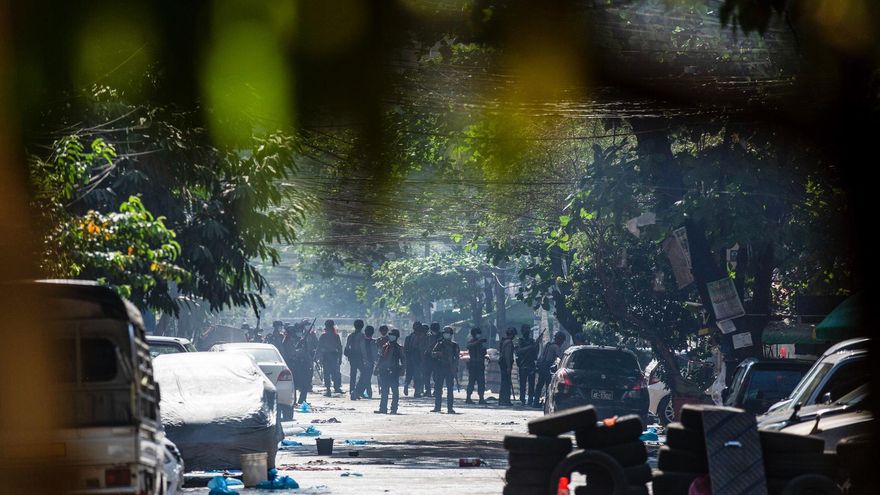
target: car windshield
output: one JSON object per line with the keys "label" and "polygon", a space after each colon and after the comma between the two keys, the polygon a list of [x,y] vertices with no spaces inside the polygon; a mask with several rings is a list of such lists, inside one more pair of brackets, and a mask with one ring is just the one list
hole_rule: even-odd
{"label": "car windshield", "polygon": [[603,370],[601,371],[616,370],[629,372],[640,369],[635,357],[628,353],[619,351],[595,349],[582,349],[574,352],[570,357],[568,361],[567,367],[576,370]]}
{"label": "car windshield", "polygon": [[184,352],[183,348],[179,344],[170,342],[155,342],[150,344],[150,353],[152,357],[156,357],[163,354],[171,354],[175,353]]}
{"label": "car windshield", "polygon": [[749,384],[743,398],[745,400],[755,400],[768,401],[771,403],[779,401],[786,397],[799,382],[803,375],[803,371],[795,370],[756,370],[749,379]]}
{"label": "car windshield", "polygon": [[797,404],[807,405],[805,402],[812,394],[820,384],[826,375],[831,371],[832,367],[831,363],[823,363],[810,370],[809,374],[803,378],[796,391],[792,393],[791,400],[782,410],[792,409]]}

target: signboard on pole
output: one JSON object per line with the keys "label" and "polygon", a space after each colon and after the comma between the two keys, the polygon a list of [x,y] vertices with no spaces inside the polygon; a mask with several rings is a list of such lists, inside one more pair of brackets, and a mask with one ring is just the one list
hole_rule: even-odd
{"label": "signboard on pole", "polygon": [[676,282],[679,289],[683,288],[694,282],[694,278],[692,273],[688,256],[682,248],[680,243],[673,237],[669,237],[662,243],[662,247],[671,265]]}
{"label": "signboard on pole", "polygon": [[692,264],[691,259],[687,234],[686,227],[680,227],[680,228],[673,230],[673,234],[680,247],[684,254],[688,268],[692,268]]}
{"label": "signboard on pole", "polygon": [[745,311],[739,297],[732,279],[725,277],[725,278],[708,283],[707,287],[716,320],[720,321],[725,320],[734,319],[745,315]]}
{"label": "signboard on pole", "polygon": [[745,347],[749,347],[753,345],[752,337],[750,332],[741,332],[743,333],[734,334],[732,337],[732,341],[734,349],[739,349]]}
{"label": "signboard on pole", "polygon": [[736,331],[736,327],[732,320],[716,320],[716,324],[723,334],[728,334]]}

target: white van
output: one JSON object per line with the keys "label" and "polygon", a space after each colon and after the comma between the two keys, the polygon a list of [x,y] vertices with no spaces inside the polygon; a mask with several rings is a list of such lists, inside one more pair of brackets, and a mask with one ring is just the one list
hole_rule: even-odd
{"label": "white van", "polygon": [[[165,446],[159,411],[159,389],[153,378],[152,363],[140,313],[133,305],[110,290],[93,283],[77,281],[44,281],[36,283],[39,296],[47,299],[51,313],[48,317],[55,361],[56,391],[67,406],[57,411],[59,426],[50,445],[37,445],[27,438],[17,439],[22,451],[43,452],[43,463],[50,456],[53,468],[65,472],[67,493],[75,494],[137,494],[164,495],[167,489],[164,470]],[[4,462],[17,462],[14,458]]]}

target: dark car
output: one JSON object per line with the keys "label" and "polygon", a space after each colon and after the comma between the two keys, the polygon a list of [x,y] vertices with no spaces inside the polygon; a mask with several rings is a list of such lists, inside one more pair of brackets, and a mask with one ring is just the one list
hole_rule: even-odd
{"label": "dark car", "polygon": [[795,388],[810,368],[814,362],[808,360],[786,359],[763,359],[749,358],[740,363],[736,369],[730,385],[724,392],[724,405],[738,407],[756,415],[765,413],[770,406],[788,396]]}
{"label": "dark car", "polygon": [[585,345],[571,347],[566,350],[547,388],[545,402],[545,413],[549,414],[559,410],[585,405],[594,405],[600,418],[617,415],[634,414],[640,416],[645,424],[647,418],[649,399],[645,378],[634,353],[629,350],[611,347]]}

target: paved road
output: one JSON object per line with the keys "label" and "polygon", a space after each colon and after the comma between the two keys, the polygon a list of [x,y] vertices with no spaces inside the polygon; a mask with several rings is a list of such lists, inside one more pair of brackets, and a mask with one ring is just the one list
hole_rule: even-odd
{"label": "paved road", "polygon": [[[296,421],[303,426],[315,420],[338,419],[339,424],[315,424],[323,436],[335,438],[333,456],[318,457],[314,439],[307,437],[287,437],[302,442],[303,446],[280,451],[276,462],[282,474],[291,476],[304,488],[323,486],[330,490],[323,493],[356,494],[501,494],[507,456],[500,443],[504,435],[513,432],[525,432],[527,420],[541,415],[541,411],[523,407],[503,408],[495,406],[465,406],[462,395],[458,400],[455,415],[431,413],[433,400],[401,397],[400,414],[395,416],[374,414],[379,400],[349,401],[347,395],[328,398],[315,394],[312,401],[313,412],[306,414],[296,413]],[[481,457],[489,466],[477,468],[458,468],[459,457]],[[344,440],[368,440],[365,446],[347,446]],[[186,489],[184,493],[207,493],[205,488]],[[268,492],[255,490],[241,490],[242,494]],[[308,490],[286,492],[301,493]],[[358,457],[350,456],[355,451]]]}

